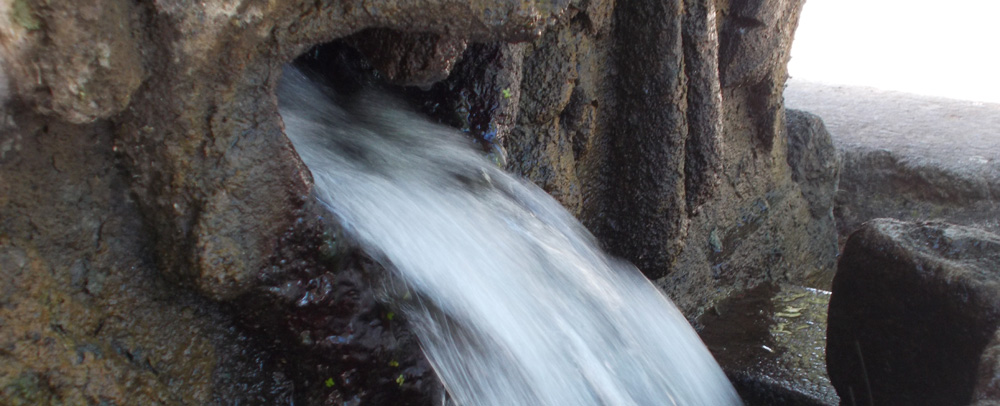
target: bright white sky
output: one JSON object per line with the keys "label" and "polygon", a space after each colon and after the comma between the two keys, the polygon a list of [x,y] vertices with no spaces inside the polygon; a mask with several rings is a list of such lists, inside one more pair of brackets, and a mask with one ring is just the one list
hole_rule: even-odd
{"label": "bright white sky", "polygon": [[858,85],[959,99],[1000,103],[1000,0],[807,0],[794,38],[789,73],[793,78],[833,84]]}

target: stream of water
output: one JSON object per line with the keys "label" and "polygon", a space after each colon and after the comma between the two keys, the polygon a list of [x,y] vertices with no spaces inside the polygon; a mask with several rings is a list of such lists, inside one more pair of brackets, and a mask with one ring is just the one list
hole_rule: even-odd
{"label": "stream of water", "polygon": [[738,405],[740,401],[727,379],[680,311],[632,265],[604,254],[591,234],[544,191],[497,168],[455,131],[432,123],[387,98],[372,94],[356,97],[344,108],[335,95],[293,69],[286,69],[279,90],[280,110],[288,137],[314,177],[316,196],[343,225],[346,233],[393,273],[385,282],[388,298],[407,318],[426,354],[455,403],[465,406]]}

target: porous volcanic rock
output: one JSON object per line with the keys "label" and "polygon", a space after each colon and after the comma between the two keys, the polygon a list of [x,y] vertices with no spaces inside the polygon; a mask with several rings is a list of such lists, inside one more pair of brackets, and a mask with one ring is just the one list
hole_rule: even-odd
{"label": "porous volcanic rock", "polygon": [[294,383],[282,353],[270,350],[270,341],[243,331],[227,308],[167,282],[156,266],[150,233],[142,226],[142,218],[128,191],[126,179],[115,166],[110,123],[73,124],[14,108],[2,130],[1,142],[11,146],[0,155],[0,374],[0,405],[98,404],[228,404],[235,399],[256,404],[286,404],[292,398]]}
{"label": "porous volcanic rock", "polygon": [[830,169],[828,144],[814,144],[816,153],[790,162],[782,96],[788,52],[802,3],[798,1],[711,2],[693,1],[635,2],[588,1],[570,9],[538,40],[526,46],[520,91],[516,125],[499,140],[508,153],[507,168],[533,181],[573,211],[610,252],[634,262],[689,314],[696,314],[734,289],[740,290],[767,281],[781,281],[827,287],[837,253],[828,201],[813,196],[833,193],[835,173],[804,181],[793,179],[793,164]]}
{"label": "porous volcanic rock", "polygon": [[[977,229],[942,223],[909,223],[879,218],[865,224],[848,239],[834,280],[829,312],[827,340],[827,359],[830,378],[839,395],[847,404],[966,405],[971,401],[984,351],[1000,323],[1000,236]],[[980,393],[989,393],[990,383],[981,383]]]}
{"label": "porous volcanic rock", "polygon": [[[322,212],[309,204],[311,180],[282,131],[273,91],[283,65],[313,45],[375,28],[469,41],[524,41],[537,37],[549,20],[565,11],[568,2],[480,1],[269,2],[261,1],[89,1],[70,3],[19,0],[0,2],[0,65],[3,72],[0,130],[0,206],[3,298],[0,403],[235,404],[345,403],[428,404],[441,388],[399,318],[390,324],[383,306],[374,300],[363,258],[349,261],[326,258],[319,246],[334,239],[323,236]],[[428,47],[441,55],[414,56],[404,73],[412,76],[445,69],[416,62],[454,59],[461,47]],[[301,250],[286,249],[287,241],[303,242]]]}
{"label": "porous volcanic rock", "polygon": [[391,309],[374,299],[371,282],[379,267],[336,236],[336,224],[310,201],[311,178],[283,133],[274,93],[283,66],[318,44],[353,46],[380,78],[418,87],[404,91],[472,135],[504,165],[543,187],[574,212],[611,252],[634,262],[692,315],[731,291],[769,281],[802,282],[821,273],[830,253],[814,248],[828,236],[814,218],[816,189],[792,177],[781,94],[789,48],[802,0],[622,0],[476,0],[270,1],[257,0],[52,2],[41,0],[0,1],[0,80],[0,188],[3,313],[1,358],[12,360],[0,372],[1,400],[33,403],[82,402],[232,404],[236,403],[375,404],[427,404],[441,400],[441,390],[402,320],[390,317]]}

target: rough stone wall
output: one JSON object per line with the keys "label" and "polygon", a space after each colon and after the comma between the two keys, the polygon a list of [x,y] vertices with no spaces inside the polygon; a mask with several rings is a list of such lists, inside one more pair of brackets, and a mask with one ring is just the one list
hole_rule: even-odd
{"label": "rough stone wall", "polygon": [[[102,1],[64,2],[0,0],[0,67],[3,72],[0,244],[2,303],[0,404],[92,403],[141,404],[336,404],[361,401],[376,404],[425,404],[441,389],[404,327],[395,326],[364,280],[364,260],[350,260],[349,273],[330,276],[333,265],[315,247],[331,240],[315,222],[318,212],[306,204],[311,181],[282,132],[273,91],[283,65],[312,45],[374,27],[455,37],[473,41],[522,40],[536,37],[550,16],[565,9],[564,2],[476,1],[279,2],[250,0],[184,1]],[[355,340],[342,346],[329,338],[350,336]],[[304,241],[309,253],[286,247]],[[352,332],[353,322],[367,327]]]}
{"label": "rough stone wall", "polygon": [[6,2],[6,18],[12,22],[3,32],[4,67],[15,96],[38,112],[76,124],[108,119],[114,123],[117,147],[131,176],[129,184],[145,217],[157,233],[157,247],[165,270],[216,299],[231,298],[246,290],[264,261],[275,236],[290,220],[288,215],[308,192],[308,180],[289,143],[282,137],[273,92],[282,65],[314,43],[346,36],[367,27],[457,35],[470,40],[526,40],[541,30],[548,15],[561,12],[566,4],[502,1],[379,1],[360,4],[333,2],[212,1],[208,2],[157,1],[141,3],[95,0],[74,4],[21,0]]}
{"label": "rough stone wall", "polygon": [[164,281],[153,260],[150,237],[144,230],[136,205],[129,195],[125,178],[115,166],[111,125],[106,121],[77,125],[22,110],[23,106],[16,106],[7,114],[2,130],[3,143],[8,146],[0,156],[0,405],[100,404],[214,404],[218,399],[237,398],[260,404],[279,404],[290,396],[292,382],[275,367],[281,360],[265,350],[267,342],[241,332],[224,308]]}
{"label": "rough stone wall", "polygon": [[44,404],[70,401],[133,403],[281,403],[290,398],[306,404],[425,404],[440,397],[440,388],[409,334],[373,296],[365,257],[327,246],[340,244],[309,200],[311,179],[282,133],[274,92],[283,65],[315,44],[343,38],[395,83],[425,86],[438,79],[469,117],[463,125],[505,148],[508,168],[536,182],[579,216],[611,252],[635,262],[692,315],[727,292],[770,280],[803,281],[822,271],[826,253],[817,253],[812,245],[823,238],[787,162],[781,92],[792,34],[801,0],[689,1],[601,0],[543,1],[485,0],[268,1],[90,0],[69,3],[38,0],[0,0],[0,88],[3,98],[0,134],[0,275],[2,284],[0,356],[10,368],[0,369],[0,399]]}
{"label": "rough stone wall", "polygon": [[[802,1],[664,1],[585,1],[576,6],[526,49],[517,124],[503,141],[510,155],[508,168],[533,180],[578,215],[611,252],[635,263],[691,314],[730,292],[770,280],[825,286],[830,281],[837,251],[828,214],[831,207],[811,207],[789,164],[782,95],[790,46]],[[836,188],[830,181],[807,188]],[[802,165],[822,164],[802,161]]]}

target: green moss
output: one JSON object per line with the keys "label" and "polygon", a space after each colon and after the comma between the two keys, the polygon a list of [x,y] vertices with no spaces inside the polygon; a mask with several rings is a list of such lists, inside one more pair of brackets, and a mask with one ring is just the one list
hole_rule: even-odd
{"label": "green moss", "polygon": [[37,30],[41,28],[41,22],[27,0],[15,0],[12,6],[12,14],[11,12],[12,19],[15,23],[29,30]]}
{"label": "green moss", "polygon": [[24,373],[7,382],[4,382],[2,389],[0,389],[0,398],[4,399],[4,404],[13,406],[30,405],[50,404],[52,400],[53,394],[50,388],[40,379],[38,375],[31,373]]}

